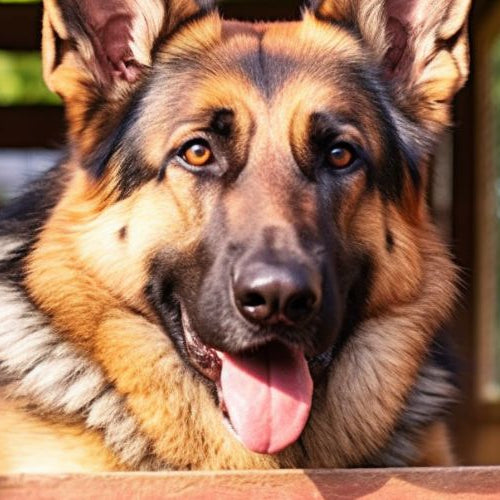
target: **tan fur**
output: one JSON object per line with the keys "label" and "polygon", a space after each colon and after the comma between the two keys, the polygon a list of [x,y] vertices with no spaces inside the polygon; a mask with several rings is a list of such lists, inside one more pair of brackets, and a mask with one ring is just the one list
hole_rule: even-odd
{"label": "tan fur", "polygon": [[[391,305],[408,303],[417,298],[423,279],[423,270],[424,264],[422,252],[422,241],[418,235],[420,228],[409,224],[393,206],[385,205],[376,191],[372,198],[363,201],[357,208],[356,215],[352,221],[349,230],[360,245],[369,249],[371,254],[374,258],[375,266],[373,281],[374,283],[369,302],[370,315],[376,315]],[[386,258],[387,251],[386,234],[390,230],[396,243],[390,259]]]}
{"label": "tan fur", "polygon": [[[137,288],[146,278],[138,278],[151,249],[129,246],[122,247],[116,235],[123,224],[128,225],[131,243],[162,244],[151,235],[164,234],[169,240],[189,247],[189,229],[197,219],[189,220],[190,214],[196,214],[195,206],[180,204],[184,194],[163,192],[157,197],[147,186],[123,203],[127,206],[113,205],[105,212],[96,214],[91,208],[93,204],[90,200],[86,210],[82,210],[82,177],[76,174],[69,191],[46,228],[35,251],[30,258],[29,285],[35,300],[52,315],[56,326],[100,362],[109,378],[123,395],[128,395],[128,404],[141,423],[143,429],[156,443],[156,452],[179,468],[259,468],[276,466],[276,459],[248,453],[234,438],[227,439],[228,433],[204,385],[189,372],[166,337],[156,325],[125,309],[127,303],[136,308],[144,304]],[[169,224],[171,232],[169,236],[152,225],[144,226],[143,219],[153,210],[162,210],[166,213],[179,213],[179,226]],[[96,241],[101,241],[109,252],[102,256],[101,263],[90,257]],[[60,269],[55,280],[52,274],[53,265]],[[123,280],[125,268],[132,281]],[[186,453],[186,443],[190,441],[191,453]],[[79,265],[87,267],[84,273],[79,270]],[[95,269],[87,268],[88,263],[94,263]],[[120,270],[116,270],[115,263],[120,263]],[[179,426],[178,422],[185,422],[185,427]],[[192,237],[197,236],[194,226]]]}
{"label": "tan fur", "polygon": [[[453,270],[432,230],[422,228],[419,238],[424,250],[420,264],[425,270],[418,296],[412,301],[394,305],[388,312],[367,322],[363,327],[364,334],[352,339],[334,368],[324,401],[317,400],[318,411],[312,413],[312,419],[303,436],[313,451],[306,462],[291,449],[281,458],[287,466],[330,467],[353,462],[367,452],[374,451],[387,437],[404,402],[401,397],[415,376],[430,335],[443,319],[442,308],[449,309],[454,298],[443,294],[453,280]],[[89,302],[89,293],[85,291],[81,288],[72,294],[80,298],[84,294],[90,311],[78,330],[74,325],[71,332],[75,341],[83,342],[88,333],[80,328],[92,328],[92,336],[83,344],[92,351],[120,392],[128,395],[130,408],[140,420],[144,431],[157,442],[156,451],[181,467],[212,468],[258,468],[278,465],[272,459],[250,454],[228,435],[221,421],[219,411],[213,404],[204,387],[187,371],[162,332],[148,322],[119,308],[110,309],[108,304],[105,314],[97,315],[97,302]],[[352,448],[349,441],[338,442],[339,436],[348,436],[347,429],[369,406],[377,417],[367,429],[356,429],[357,433],[363,432],[365,449]],[[32,281],[32,289],[42,291],[52,300],[58,287],[68,290],[69,283],[44,283],[42,287]],[[67,252],[58,252],[59,263],[42,254],[44,263],[60,267]],[[101,322],[89,322],[91,313]],[[195,406],[187,406],[185,401],[195,401]],[[367,387],[363,384],[367,379],[372,385]],[[100,309],[110,301],[98,304]],[[178,422],[185,422],[185,427],[180,427]],[[384,367],[386,374],[381,372],[380,366]],[[69,318],[65,311],[66,326]]]}
{"label": "tan fur", "polygon": [[[374,291],[374,309],[385,301],[386,307],[381,315],[376,315],[362,326],[363,333],[352,339],[334,366],[324,401],[319,399],[303,436],[311,455],[305,460],[296,446],[283,454],[280,461],[251,454],[227,434],[220,417],[204,386],[187,371],[163,333],[148,321],[123,309],[115,294],[124,294],[121,298],[137,305],[133,284],[125,280],[133,268],[133,252],[124,253],[109,240],[110,255],[116,260],[119,251],[123,255],[122,268],[127,274],[111,284],[81,279],[89,274],[90,254],[78,254],[86,247],[74,241],[106,242],[104,234],[93,234],[92,227],[106,227],[111,238],[116,237],[116,230],[124,223],[134,224],[132,220],[111,222],[120,212],[116,205],[94,217],[110,219],[106,224],[89,219],[89,211],[78,211],[84,223],[74,217],[74,206],[82,207],[68,193],[48,224],[31,259],[29,285],[38,304],[54,316],[54,322],[96,359],[122,394],[127,395],[130,408],[140,421],[142,429],[155,441],[157,453],[181,467],[212,468],[253,468],[279,466],[330,467],[353,463],[366,453],[373,452],[388,436],[404,403],[402,396],[411,385],[431,335],[444,319],[454,299],[449,293],[453,282],[454,270],[442,245],[426,222],[412,234],[411,244],[421,248],[416,256],[401,247],[401,262],[394,258],[394,265],[378,273],[400,273],[380,282],[388,288]],[[366,429],[355,429],[365,448],[338,441],[341,436],[349,436],[348,429],[369,406],[377,417]],[[128,215],[136,213],[135,204],[150,203],[157,209],[162,206],[162,199],[153,197],[147,186],[126,201]],[[373,244],[383,245],[383,237],[371,237],[365,221],[363,237]],[[403,286],[409,278],[417,280],[407,296]],[[104,259],[102,267],[113,275],[117,272]],[[189,236],[189,219],[183,217],[181,226]],[[396,234],[399,241],[405,242],[403,224]],[[79,262],[87,268],[83,276],[74,265]],[[422,267],[421,279],[414,271],[415,264]],[[168,240],[185,243],[190,240],[176,237]],[[188,207],[182,210],[182,204],[177,207],[179,214],[186,214]],[[136,256],[147,255],[148,251],[141,248]],[[59,269],[57,282],[52,271],[55,267]],[[360,206],[360,214],[366,214],[366,207]],[[375,222],[373,230],[378,231],[381,225]],[[183,199],[173,196],[171,203]],[[193,401],[194,406],[187,406],[185,401]],[[174,204],[164,208],[174,211]],[[72,183],[79,184],[78,175]],[[136,241],[151,241],[146,237]]]}
{"label": "tan fur", "polygon": [[[115,151],[102,178],[97,179],[81,166],[97,147],[100,134],[118,125],[124,114],[123,105],[135,85],[122,82],[111,89],[99,88],[97,75],[88,70],[93,51],[87,39],[78,40],[80,51],[68,50],[60,62],[55,60],[57,38],[70,39],[55,1],[47,0],[44,22],[45,76],[51,87],[66,98],[71,140],[77,145],[66,168],[70,174],[62,196],[44,226],[26,262],[26,289],[37,307],[46,314],[57,334],[75,346],[80,354],[97,363],[120,396],[159,458],[170,467],[205,469],[301,467],[344,467],[361,463],[388,444],[429,348],[432,337],[448,316],[454,299],[455,269],[431,222],[425,203],[425,173],[419,190],[405,176],[401,201],[383,199],[378,189],[367,189],[367,175],[360,169],[342,189],[343,204],[331,216],[344,251],[357,255],[367,254],[373,262],[372,287],[364,320],[348,340],[328,372],[326,385],[317,389],[310,418],[301,441],[274,457],[250,453],[224,426],[221,413],[206,385],[187,368],[148,302],[145,292],[153,258],[166,249],[188,261],[194,256],[217,200],[209,188],[200,191],[193,174],[181,168],[167,168],[164,179],[152,178],[121,199],[118,192],[121,151]],[[271,220],[278,227],[293,223],[286,177],[295,159],[290,144],[307,135],[310,115],[320,102],[325,111],[352,113],[354,107],[364,109],[358,125],[344,128],[342,135],[362,145],[378,163],[383,154],[376,108],[361,91],[355,101],[342,84],[331,79],[330,64],[365,63],[374,55],[383,60],[388,42],[378,31],[385,15],[380,0],[324,2],[319,13],[327,19],[358,21],[364,44],[348,32],[306,13],[303,23],[245,25],[222,21],[215,13],[196,21],[173,37],[156,55],[162,64],[189,58],[197,51],[205,54],[195,78],[189,72],[158,86],[154,95],[144,102],[135,137],[150,170],[157,175],[167,152],[175,150],[204,127],[200,110],[230,107],[239,115],[240,158],[245,158],[248,176],[255,175],[243,197],[237,189],[223,199],[228,225],[236,234],[247,214],[255,212],[252,222],[258,229]],[[66,455],[68,471],[91,471],[127,467],[104,446],[96,432],[29,416],[18,404],[4,403],[0,433],[7,441],[0,462],[2,472],[20,471],[22,454],[30,455],[29,471],[50,445],[55,449],[46,469],[59,466]],[[434,133],[448,121],[448,101],[466,76],[467,56],[464,40],[453,52],[433,53],[435,38],[420,40],[426,57],[417,81],[407,74],[415,88],[409,93],[406,81],[399,81],[405,101],[401,104]],[[298,69],[270,99],[238,67],[238,60],[259,50],[260,44],[271,55],[290,60]],[[137,23],[134,53],[145,66],[150,65],[150,51],[159,31],[170,27],[161,22],[163,2],[149,1],[156,15],[143,14]],[[443,425],[429,427],[420,445],[422,464],[450,463],[451,457]],[[454,36],[463,25],[466,10],[462,2],[436,26],[444,38]],[[302,195],[299,203],[305,226],[314,232],[318,213],[313,196]],[[97,92],[109,102],[85,123],[85,115]],[[192,1],[176,2],[171,23],[193,12]],[[7,439],[6,431],[15,419],[20,420],[18,429]],[[388,251],[388,231],[394,236],[394,248]],[[146,8],[130,0],[136,12]],[[31,439],[40,432],[43,442]],[[253,132],[251,144],[245,139]],[[54,439],[63,436],[56,447]]]}
{"label": "tan fur", "polygon": [[[323,411],[312,413],[310,425],[306,428],[304,439],[310,442],[314,454],[309,465],[315,467],[330,467],[334,464],[356,463],[361,454],[374,451],[387,438],[404,403],[402,396],[413,380],[431,335],[444,319],[441,308],[450,309],[454,300],[448,293],[454,274],[454,270],[432,228],[424,226],[420,229],[419,240],[421,245],[423,273],[418,296],[412,301],[394,305],[365,322],[356,336],[350,340],[331,372],[327,392],[320,403]],[[353,421],[365,413],[368,407],[375,418],[366,421],[366,427],[356,429],[357,436],[363,435],[362,443],[365,449],[361,449],[357,440],[357,446],[353,447],[347,431]],[[331,443],[329,436],[341,440]],[[313,437],[319,431],[321,438],[317,440]]]}
{"label": "tan fur", "polygon": [[[155,452],[177,467],[200,469],[225,469],[229,468],[250,469],[277,467],[279,463],[275,457],[250,453],[234,437],[229,436],[221,418],[219,409],[215,406],[204,385],[189,372],[161,331],[152,328],[151,324],[133,315],[126,315],[120,311],[110,311],[107,320],[99,327],[96,356],[121,393],[128,394],[129,407],[138,418],[142,428],[155,442]],[[118,347],[116,341],[116,330],[120,331],[121,341]]]}
{"label": "tan fur", "polygon": [[30,473],[34,474],[45,473],[61,474],[66,473],[87,473],[107,471],[116,471],[121,469],[114,456],[107,450],[99,434],[91,431],[78,424],[66,424],[53,422],[37,417],[22,408],[22,402],[13,402],[6,398],[4,393],[0,399],[0,470],[1,474],[10,473]]}
{"label": "tan fur", "polygon": [[376,53],[381,60],[387,49],[387,45],[384,31],[381,34],[381,28],[383,25],[384,14],[383,3],[377,0],[344,0],[336,1],[324,0],[320,2],[319,10],[319,14],[326,19],[334,19],[338,21],[349,22],[356,21],[359,26],[362,35],[374,49],[375,55]]}
{"label": "tan fur", "polygon": [[[201,231],[199,213],[196,203],[187,204],[187,199],[191,200],[189,183],[175,182],[160,186],[150,183],[129,198],[103,209],[108,202],[106,193],[96,193],[89,186],[85,174],[77,171],[69,184],[69,189],[43,233],[35,250],[29,258],[31,264],[28,282],[34,296],[54,318],[55,323],[79,344],[91,350],[94,340],[95,327],[110,308],[122,303],[149,313],[143,304],[142,288],[146,276],[149,257],[166,243],[177,242],[181,249],[189,249],[197,240]],[[157,227],[152,219],[146,226],[143,221],[153,210],[174,215],[166,228],[164,218],[156,218]],[[129,237],[125,243],[120,241],[119,230],[126,226]],[[107,251],[95,255],[95,244],[98,240]],[[189,175],[180,171],[173,171],[169,176],[174,177],[179,176],[189,179]],[[57,262],[59,273],[53,277],[53,266]]]}

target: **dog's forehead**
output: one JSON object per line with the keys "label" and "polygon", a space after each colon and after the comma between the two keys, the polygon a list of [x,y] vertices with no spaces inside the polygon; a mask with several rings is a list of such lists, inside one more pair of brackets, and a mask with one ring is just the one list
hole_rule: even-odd
{"label": "dog's forehead", "polygon": [[303,20],[291,22],[256,22],[222,21],[221,30],[221,40],[225,42],[242,37],[250,37],[259,42],[258,48],[268,54],[276,53],[289,56],[293,59],[301,60],[321,56],[321,59],[342,55],[346,57],[359,57],[361,46],[356,32],[352,31],[343,25],[322,21],[312,16],[306,15]]}
{"label": "dog's forehead", "polygon": [[166,79],[172,76],[182,82],[190,91],[190,98],[201,88],[203,95],[213,97],[218,94],[232,94],[231,83],[235,93],[241,97],[243,88],[251,94],[258,94],[268,100],[280,95],[291,82],[301,81],[311,89],[312,82],[319,82],[321,86],[352,87],[354,74],[359,74],[359,65],[365,65],[369,59],[356,34],[341,26],[320,21],[307,15],[302,21],[290,22],[255,23],[222,20],[217,17],[209,17],[190,27],[183,33],[166,43],[159,56],[160,70],[167,65],[164,75]]}
{"label": "dog's forehead", "polygon": [[217,16],[210,16],[186,27],[159,48],[155,67],[133,129],[136,136],[148,135],[148,158],[154,165],[162,158],[166,149],[165,141],[176,143],[194,130],[203,130],[210,127],[213,116],[220,110],[233,110],[239,137],[249,137],[257,130],[266,132],[267,141],[272,139],[285,144],[292,136],[306,138],[311,118],[318,113],[325,113],[357,123],[363,129],[379,130],[379,114],[373,94],[371,74],[365,70],[371,65],[370,57],[356,35],[344,27],[333,25],[308,17],[299,22],[249,23],[222,20]]}

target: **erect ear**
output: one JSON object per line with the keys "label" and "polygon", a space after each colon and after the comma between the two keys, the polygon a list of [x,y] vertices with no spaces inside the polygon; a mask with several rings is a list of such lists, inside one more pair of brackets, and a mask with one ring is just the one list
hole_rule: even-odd
{"label": "erect ear", "polygon": [[82,84],[96,88],[107,96],[118,88],[132,84],[138,80],[145,67],[150,66],[152,52],[156,39],[172,31],[179,23],[202,10],[210,7],[210,1],[203,0],[44,0],[43,38],[42,49],[45,80],[50,89],[60,94],[63,98],[68,99],[81,90]]}
{"label": "erect ear", "polygon": [[467,30],[467,21],[471,0],[320,0],[313,3],[313,8],[317,16],[322,18],[354,25],[365,40],[373,49],[383,67],[385,75],[393,81],[402,105],[411,107],[416,114],[426,122],[445,123],[448,118],[448,104],[467,79],[469,68],[469,60]]}

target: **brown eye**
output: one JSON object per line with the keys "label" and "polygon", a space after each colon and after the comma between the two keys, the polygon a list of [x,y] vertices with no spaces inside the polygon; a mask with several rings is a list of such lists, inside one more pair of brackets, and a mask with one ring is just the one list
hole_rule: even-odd
{"label": "brown eye", "polygon": [[203,141],[199,141],[193,143],[182,152],[182,158],[190,165],[196,167],[202,167],[212,162],[213,157],[212,152],[208,144]]}
{"label": "brown eye", "polygon": [[338,169],[346,168],[353,164],[356,159],[355,153],[349,145],[345,144],[338,144],[333,146],[329,153],[328,158],[329,163],[334,167]]}

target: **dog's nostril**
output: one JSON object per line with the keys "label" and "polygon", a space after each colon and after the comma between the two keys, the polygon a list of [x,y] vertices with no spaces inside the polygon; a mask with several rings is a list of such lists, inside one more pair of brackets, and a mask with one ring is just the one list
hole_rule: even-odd
{"label": "dog's nostril", "polygon": [[261,295],[257,293],[247,293],[240,301],[241,305],[244,307],[248,307],[253,308],[266,305],[266,301],[264,297]]}
{"label": "dog's nostril", "polygon": [[270,263],[256,259],[248,261],[244,264],[237,267],[233,284],[233,292],[236,305],[243,317],[252,322],[257,323],[274,324],[280,322],[291,324],[305,323],[318,311],[321,300],[321,277],[319,273],[297,263]]}
{"label": "dog's nostril", "polygon": [[261,293],[254,291],[244,292],[239,295],[242,298],[238,298],[238,293],[236,290],[236,300],[238,308],[243,315],[245,317],[249,320],[255,322],[261,322],[265,321],[270,317],[271,317],[274,311],[274,302],[271,296],[265,295],[266,289]]}
{"label": "dog's nostril", "polygon": [[304,292],[291,297],[286,304],[284,312],[286,318],[295,323],[303,321],[309,317],[315,309],[317,299],[313,292]]}

